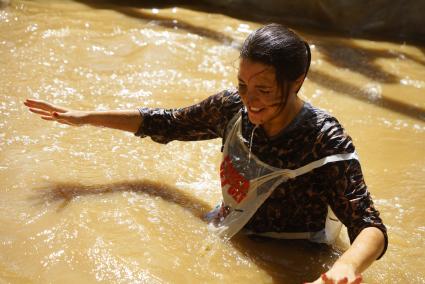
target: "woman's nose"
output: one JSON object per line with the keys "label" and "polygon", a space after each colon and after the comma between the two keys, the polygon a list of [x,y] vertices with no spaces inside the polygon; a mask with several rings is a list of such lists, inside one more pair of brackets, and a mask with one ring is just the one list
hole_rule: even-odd
{"label": "woman's nose", "polygon": [[258,96],[256,94],[255,90],[248,90],[246,93],[246,98],[247,102],[251,104],[257,101],[258,101]]}

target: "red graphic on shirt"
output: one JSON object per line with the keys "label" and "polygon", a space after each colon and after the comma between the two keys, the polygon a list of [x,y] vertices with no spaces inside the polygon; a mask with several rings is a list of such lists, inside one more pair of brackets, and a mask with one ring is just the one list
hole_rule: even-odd
{"label": "red graphic on shirt", "polygon": [[228,185],[227,193],[239,204],[246,196],[248,192],[249,188],[249,180],[246,179],[235,169],[229,156],[226,156],[221,164],[220,169],[221,186],[223,187],[226,185]]}

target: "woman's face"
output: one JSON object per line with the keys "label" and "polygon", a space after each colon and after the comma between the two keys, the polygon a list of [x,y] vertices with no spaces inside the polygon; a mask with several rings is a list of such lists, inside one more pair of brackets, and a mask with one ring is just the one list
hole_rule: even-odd
{"label": "woman's face", "polygon": [[280,108],[282,101],[281,92],[278,87],[274,67],[242,58],[240,62],[238,77],[238,84],[239,94],[248,112],[248,116],[251,123],[258,125],[273,123],[281,110]]}

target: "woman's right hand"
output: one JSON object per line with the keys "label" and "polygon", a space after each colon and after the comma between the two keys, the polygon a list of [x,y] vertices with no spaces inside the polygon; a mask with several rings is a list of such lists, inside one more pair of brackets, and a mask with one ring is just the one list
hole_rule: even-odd
{"label": "woman's right hand", "polygon": [[85,124],[85,119],[87,115],[87,112],[68,109],[52,104],[42,100],[28,99],[23,104],[28,107],[31,112],[38,114],[41,118],[45,120],[56,121],[60,123],[66,124],[74,126],[80,126]]}

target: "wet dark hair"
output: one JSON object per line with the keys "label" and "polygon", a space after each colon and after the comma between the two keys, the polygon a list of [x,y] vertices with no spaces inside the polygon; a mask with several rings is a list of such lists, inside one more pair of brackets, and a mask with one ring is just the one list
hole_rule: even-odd
{"label": "wet dark hair", "polygon": [[310,66],[311,58],[311,53],[309,45],[291,30],[279,24],[269,24],[251,33],[243,43],[240,53],[240,58],[248,59],[253,61],[272,66],[275,71],[277,84],[282,94],[282,100],[281,109],[285,107],[289,93],[289,84],[304,74],[306,76]]}

